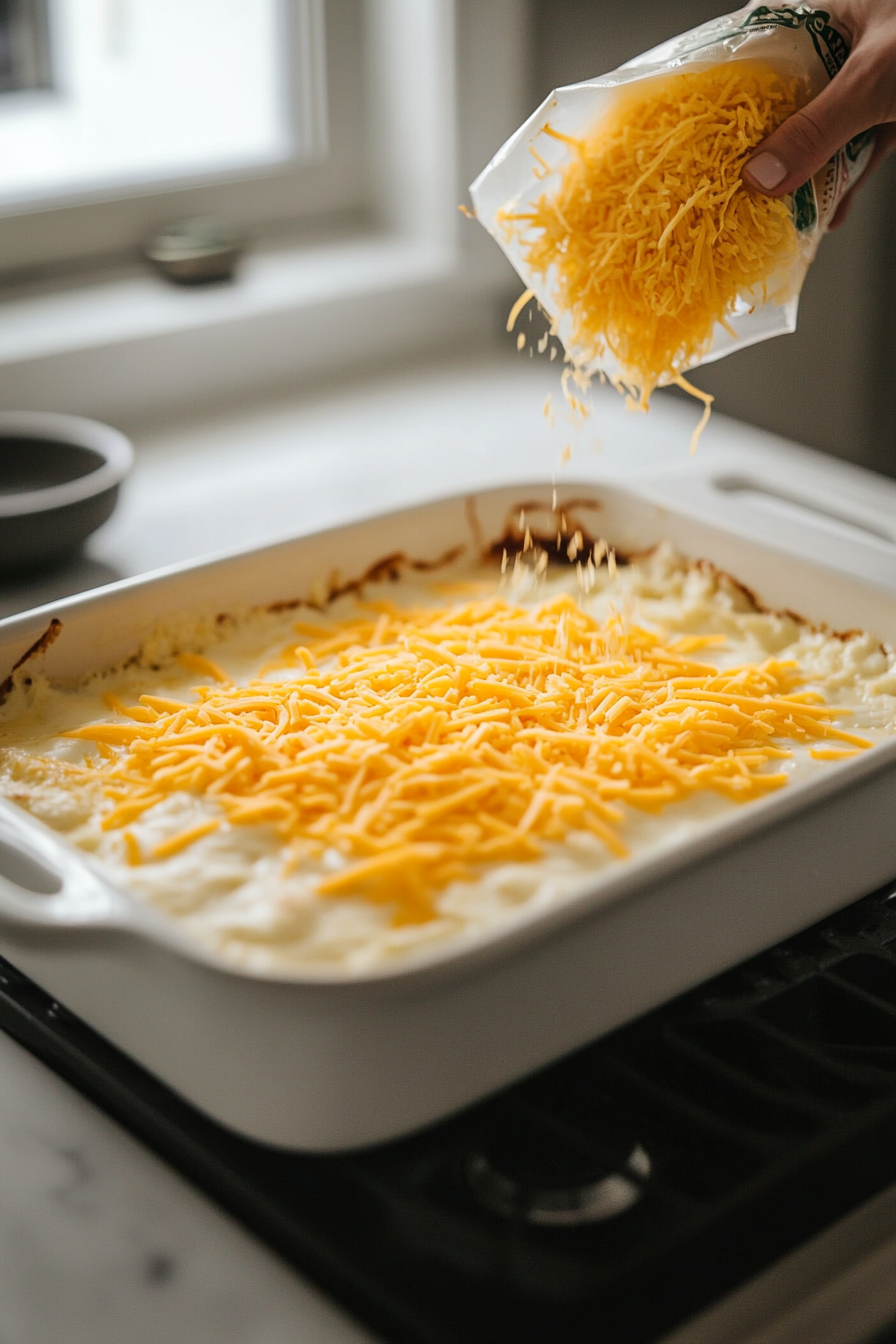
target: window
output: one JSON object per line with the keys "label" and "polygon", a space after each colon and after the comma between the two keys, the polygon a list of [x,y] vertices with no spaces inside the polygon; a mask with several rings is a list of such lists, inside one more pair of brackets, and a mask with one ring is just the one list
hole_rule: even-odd
{"label": "window", "polygon": [[0,0],[0,235],[0,273],[135,251],[156,228],[188,214],[214,212],[255,233],[363,207],[362,141],[364,137],[363,0]]}
{"label": "window", "polygon": [[[300,124],[295,145],[287,105],[287,78],[279,29],[285,14],[278,0],[72,0],[54,8],[52,42],[44,7],[7,8],[7,87],[43,90],[41,96],[0,100],[0,205],[109,189],[285,162],[292,155],[307,156],[310,137]],[[318,54],[306,52],[306,64]]]}
{"label": "window", "polygon": [[[217,141],[217,168],[163,162],[157,141],[155,168],[128,166],[129,178],[57,186],[43,198],[0,204],[0,267],[7,268],[0,303],[0,403],[98,415],[121,423],[247,395],[391,357],[411,357],[489,336],[518,283],[497,247],[456,209],[474,175],[527,112],[528,0],[275,0],[209,0],[217,15],[231,9],[278,16],[279,69],[286,108],[286,150],[277,138],[276,104],[260,99],[255,145],[235,164],[233,140]],[[246,228],[252,243],[234,284],[186,291],[166,284],[135,261],[138,247],[160,226],[207,211]],[[53,21],[56,6],[84,7],[108,21],[108,3],[143,6],[144,0],[49,0],[50,85],[0,96],[0,109],[33,100],[57,107],[63,62]],[[183,12],[201,0],[145,0],[152,10]],[[194,35],[188,49],[200,68],[202,45]],[[122,40],[114,23],[106,41]]]}
{"label": "window", "polygon": [[0,95],[50,87],[52,83],[50,57],[49,22],[47,0],[0,0]]}

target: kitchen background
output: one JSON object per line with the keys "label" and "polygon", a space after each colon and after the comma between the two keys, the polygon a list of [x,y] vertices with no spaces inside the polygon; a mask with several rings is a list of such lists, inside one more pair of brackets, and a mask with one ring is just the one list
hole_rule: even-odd
{"label": "kitchen background", "polygon": [[[628,57],[719,12],[716,0],[458,0],[456,7],[426,0],[409,8],[396,0],[326,0],[330,127],[330,177],[291,197],[289,184],[259,182],[237,198],[225,187],[150,196],[140,187],[132,197],[30,212],[0,201],[0,410],[27,406],[97,415],[133,432],[158,418],[280,396],[363,370],[393,370],[426,355],[514,354],[502,320],[520,286],[491,241],[453,212],[467,185],[508,133],[553,87],[612,69]],[[896,276],[891,239],[896,212],[896,168],[891,163],[864,192],[846,228],[826,240],[807,280],[798,334],[749,349],[701,372],[697,381],[717,396],[717,409],[865,466],[896,476]],[[252,253],[236,286],[227,291],[176,292],[148,272],[136,256],[150,229],[210,208],[249,230]],[[126,58],[135,20],[144,9],[211,73],[228,54],[200,41],[203,3],[181,12],[167,0],[141,9],[140,0],[80,0],[79,11],[53,0],[11,0],[0,6],[0,27],[29,25],[39,35],[40,23],[83,11],[105,35],[94,58],[98,74]],[[297,270],[298,250],[282,260],[277,247],[316,246],[367,228],[371,220],[420,249],[417,272],[395,282],[396,254],[352,260],[364,293],[350,293],[354,270],[322,254]],[[426,42],[448,45],[456,23],[458,85],[444,94],[413,86],[427,65],[419,56]],[[386,99],[363,55],[365,24],[374,63],[385,43],[405,54],[390,57]],[[0,133],[20,100],[64,94],[65,69],[59,90],[0,91]],[[381,164],[382,120],[391,116],[403,139],[401,163]],[[147,80],[150,110],[154,80],[173,109],[184,71],[172,69]],[[99,108],[94,131],[105,146],[117,118]],[[314,0],[289,0],[282,13],[314,13]],[[125,126],[117,166],[138,137]],[[449,143],[448,106],[456,107],[455,144]],[[458,251],[449,266],[435,256],[449,244]],[[458,170],[447,179],[440,166],[454,153]],[[207,25],[226,12],[205,4]],[[263,0],[243,0],[245,12],[263,9]],[[32,83],[49,77],[31,60]],[[425,296],[414,309],[413,285]]]}
{"label": "kitchen background", "polygon": [[[130,0],[0,0],[0,410],[29,407],[99,416],[133,435],[137,461],[117,509],[79,557],[38,575],[2,575],[0,615],[173,562],[343,522],[348,518],[493,481],[546,478],[568,431],[551,439],[540,411],[558,368],[519,356],[503,322],[521,287],[486,234],[455,209],[488,156],[554,86],[598,73],[717,11],[713,0]],[[14,1041],[38,1042],[59,1070],[59,1006],[40,1003],[25,1018],[8,979],[0,994],[0,1318],[3,1344],[158,1344],[358,1344],[372,1336]],[[864,194],[846,229],[826,241],[808,279],[799,333],[744,352],[698,374],[723,411],[896,477],[892,226],[896,173],[883,172]],[[696,461],[686,456],[696,408],[667,401],[648,418],[633,416],[608,392],[591,424],[603,447],[577,442],[572,470],[613,482],[661,477],[663,490],[735,519],[749,509],[756,535],[805,538],[813,520],[787,506],[804,495],[844,501],[845,527],[823,509],[811,534],[842,556],[891,557],[896,486],[715,417]],[[819,1257],[778,1264],[763,1305],[723,1304],[721,1321],[686,1338],[732,1340],[771,1311],[783,1322],[763,1343],[853,1344],[896,1316],[892,1194],[863,1223],[834,1228]],[[843,1089],[847,1126],[824,1100],[830,1167],[808,1166],[808,1197],[752,1208],[759,1246],[822,1207],[827,1218],[893,1180],[893,1009],[878,1001],[869,1039],[886,1074],[887,1112],[869,1087],[877,1147],[867,1141],[856,1093]],[[246,231],[251,245],[234,283],[180,290],[152,272],[139,252],[155,228],[210,209]],[[731,1143],[732,1173],[756,1189],[751,1151],[777,1156],[805,1143],[819,1162],[812,1075],[797,1069],[786,1113],[770,1101],[764,1067],[746,1110],[737,1090],[752,1083],[727,1073],[718,1104],[724,1117],[732,1095],[745,1131]],[[132,177],[129,185],[34,204],[48,160],[9,148],[20,110],[64,120],[82,93],[92,131],[52,162],[57,179],[100,171]],[[242,147],[277,161],[283,127],[272,91],[278,66],[306,95],[295,173],[249,169],[241,180],[160,181],[191,153],[200,179],[212,156]],[[893,915],[885,902],[878,947],[865,940],[866,909],[826,941],[827,967],[842,960],[861,997],[870,972],[892,984]],[[695,1141],[673,1120],[686,1160],[680,1172],[702,1219],[701,1191],[729,1190],[715,1142]],[[736,469],[782,490],[751,502],[709,489],[706,477]],[[379,1234],[407,1204],[403,1185],[371,1223],[371,1245],[401,1269],[406,1252]],[[441,1244],[437,1223],[406,1222],[413,1290],[428,1283],[415,1257]],[[812,972],[798,947],[757,978],[764,994]],[[120,1115],[149,1141],[143,1090],[115,1084]],[[270,23],[283,16],[308,20],[293,49],[274,43]],[[240,1161],[215,1168],[255,1208],[255,1168],[241,1187],[229,1181]],[[863,995],[840,1035],[865,1029],[870,996]],[[328,82],[328,140],[316,122],[322,74]],[[48,21],[68,23],[46,62]],[[811,1324],[798,1335],[792,1320],[807,1295]],[[270,1189],[290,1203],[292,1187],[273,1169]],[[448,1265],[466,1244],[448,1222]],[[530,1281],[533,1261],[495,1260]],[[185,1130],[185,1153],[216,1157]],[[871,537],[848,526],[851,510],[871,522]],[[87,22],[89,41],[73,42],[72,18]],[[255,45],[232,38],[242,22],[257,34]],[[120,113],[122,99],[141,120],[142,135]],[[639,1269],[636,1305],[651,1298]],[[889,1239],[870,1268],[858,1261]],[[348,1203],[350,1234],[364,1224]],[[732,1240],[754,1254],[739,1224]],[[3,41],[29,35],[29,51]]]}

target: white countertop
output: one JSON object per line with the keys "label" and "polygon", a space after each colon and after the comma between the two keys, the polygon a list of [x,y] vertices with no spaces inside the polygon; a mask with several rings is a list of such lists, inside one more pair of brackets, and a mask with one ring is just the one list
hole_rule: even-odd
{"label": "white countertop", "polygon": [[[659,398],[649,417],[628,415],[614,393],[600,393],[591,422],[574,430],[559,413],[552,429],[541,413],[548,392],[559,408],[558,369],[522,360],[448,364],[262,407],[140,436],[137,464],[115,516],[91,541],[86,557],[61,572],[0,589],[0,615],[100,583],[223,549],[270,540],[446,492],[505,481],[559,478],[637,480],[654,495],[687,496],[694,507],[738,526],[750,514],[755,529],[780,541],[782,532],[837,548],[857,573],[870,564],[896,576],[896,485],[720,418],[713,420],[695,459],[686,451],[699,408]],[[371,1338],[190,1186],[18,1046],[0,1033],[0,1343],[5,1344],[350,1344]],[[818,501],[840,520],[812,520],[798,500]],[[560,452],[569,442],[572,461],[560,467]],[[724,492],[709,486],[713,478],[727,482]]]}

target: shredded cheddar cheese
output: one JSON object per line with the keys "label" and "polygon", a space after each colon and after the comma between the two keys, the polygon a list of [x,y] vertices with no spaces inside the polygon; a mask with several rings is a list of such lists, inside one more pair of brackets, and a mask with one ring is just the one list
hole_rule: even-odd
{"label": "shredded cheddar cheese", "polygon": [[499,217],[509,236],[519,229],[522,254],[530,273],[549,282],[555,319],[568,314],[572,325],[567,343],[579,368],[597,365],[609,354],[622,370],[620,385],[645,409],[655,387],[675,382],[710,350],[716,323],[727,328],[739,302],[784,301],[790,295],[782,289],[800,250],[788,202],[750,194],[740,180],[743,163],[758,144],[809,97],[804,81],[751,59],[640,80],[618,91],[616,104],[585,139],[568,138],[546,123],[542,134],[564,142],[570,152],[557,186],[543,192],[531,208],[504,211]]}
{"label": "shredded cheddar cheese", "polygon": [[[316,888],[323,897],[358,896],[393,907],[395,923],[425,922],[435,915],[434,897],[453,880],[473,881],[488,864],[537,858],[572,832],[591,832],[614,856],[625,857],[623,802],[651,812],[705,789],[741,802],[780,788],[788,777],[773,764],[791,753],[780,743],[833,740],[849,751],[871,744],[832,725],[837,711],[803,685],[797,663],[774,660],[721,670],[696,657],[719,638],[700,634],[667,640],[614,614],[599,620],[568,593],[525,607],[495,595],[412,609],[370,602],[350,619],[299,622],[297,642],[246,684],[235,684],[216,664],[197,656],[181,660],[212,679],[187,702],[145,693],[130,707],[113,698],[110,708],[127,722],[98,721],[64,734],[98,746],[102,756],[83,769],[111,801],[102,829],[122,831],[127,862],[133,866],[173,856],[222,824],[272,826],[285,846],[287,867],[335,851],[342,865],[322,876]],[[143,852],[128,827],[148,809],[178,791],[212,799],[221,813]]]}

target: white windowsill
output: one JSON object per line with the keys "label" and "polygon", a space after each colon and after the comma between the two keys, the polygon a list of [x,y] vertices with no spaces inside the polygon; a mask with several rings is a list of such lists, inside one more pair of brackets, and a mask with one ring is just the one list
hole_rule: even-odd
{"label": "white windowsill", "polygon": [[505,284],[503,272],[481,266],[477,249],[465,250],[446,242],[404,236],[396,231],[267,249],[246,256],[234,282],[192,288],[176,286],[150,272],[119,271],[50,290],[45,286],[9,293],[0,302],[0,409],[46,409],[99,416],[128,427],[151,417],[238,400],[262,390],[287,387],[334,371],[441,349],[490,328],[496,292]]}
{"label": "white windowsill", "polygon": [[126,341],[186,331],[324,304],[346,298],[374,295],[449,278],[458,260],[452,247],[385,235],[371,235],[332,243],[289,247],[246,255],[234,282],[192,287],[177,286],[150,272],[97,280],[61,290],[19,294],[0,303],[0,366]]}

